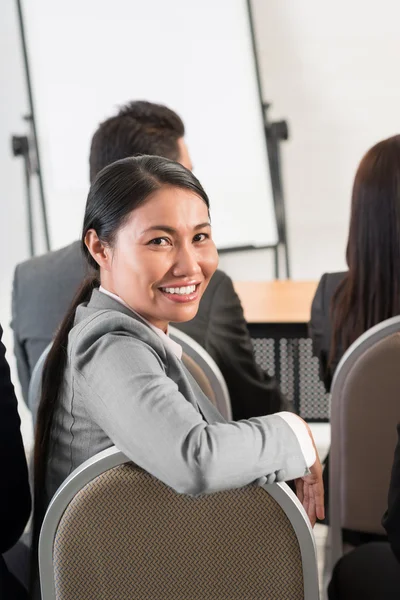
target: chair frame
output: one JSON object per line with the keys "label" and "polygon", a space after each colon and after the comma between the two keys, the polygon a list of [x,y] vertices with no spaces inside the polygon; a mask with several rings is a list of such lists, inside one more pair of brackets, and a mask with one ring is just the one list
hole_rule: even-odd
{"label": "chair frame", "polygon": [[361,335],[347,350],[340,361],[333,378],[331,389],[331,440],[329,486],[329,492],[330,542],[331,546],[330,550],[329,571],[332,571],[335,564],[343,556],[342,527],[341,487],[340,483],[341,463],[338,440],[342,430],[342,413],[339,401],[348,376],[360,357],[377,343],[394,334],[400,332],[400,315],[388,319],[374,326]]}
{"label": "chair frame", "polygon": [[[114,446],[99,453],[86,461],[81,465],[65,480],[56,493],[49,506],[44,519],[39,540],[39,566],[42,600],[56,600],[56,594],[53,563],[53,546],[59,523],[68,505],[77,493],[87,484],[96,477],[108,470],[131,461]],[[282,508],[289,520],[296,534],[300,548],[303,571],[304,598],[308,600],[319,600],[319,589],[316,547],[313,532],[308,518],[303,507],[297,498],[286,484],[276,483],[262,486],[266,492],[270,494]]]}
{"label": "chair frame", "polygon": [[183,332],[172,326],[169,326],[169,334],[172,339],[182,346],[183,351],[191,358],[192,358],[203,371],[208,379],[215,395],[216,404],[217,408],[223,417],[228,421],[232,420],[232,412],[229,392],[224,378],[218,366],[214,360],[205,349],[192,338]]}

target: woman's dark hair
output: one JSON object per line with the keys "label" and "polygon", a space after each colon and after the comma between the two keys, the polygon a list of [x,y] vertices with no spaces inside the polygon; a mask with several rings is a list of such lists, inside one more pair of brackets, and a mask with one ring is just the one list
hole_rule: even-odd
{"label": "woman's dark hair", "polygon": [[348,267],[348,273],[335,292],[331,303],[332,337],[329,359],[330,366],[335,360],[335,356],[339,349],[342,353],[363,333],[371,327],[388,318],[400,314],[400,134],[380,142],[371,148],[362,159],[356,174],[352,194],[351,217],[346,256]]}
{"label": "woman's dark hair", "polygon": [[[87,232],[91,229],[95,230],[100,240],[112,248],[117,233],[127,220],[132,211],[144,203],[152,193],[166,185],[189,190],[202,199],[209,209],[209,200],[200,183],[192,173],[181,165],[160,156],[145,156],[126,158],[113,163],[102,170],[92,184],[87,199],[81,240],[83,252],[92,271],[92,275],[85,280],[75,297],[59,329],[43,369],[41,398],[38,410],[35,437],[34,460],[34,503],[33,548],[36,553],[40,529],[46,508],[46,469],[49,456],[53,417],[62,385],[67,356],[68,335],[74,323],[76,309],[79,304],[89,300],[94,287],[99,286],[99,267],[90,254],[84,242]],[[36,564],[34,555],[34,568]]]}

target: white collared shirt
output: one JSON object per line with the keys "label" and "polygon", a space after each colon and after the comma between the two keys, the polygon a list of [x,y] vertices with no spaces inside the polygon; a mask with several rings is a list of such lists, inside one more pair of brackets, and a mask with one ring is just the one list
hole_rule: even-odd
{"label": "white collared shirt", "polygon": [[[296,436],[302,451],[306,464],[308,468],[312,466],[316,459],[316,453],[307,429],[304,423],[294,414],[286,411],[274,413],[283,419],[290,427]],[[169,337],[167,328],[167,333],[156,327],[131,308],[122,298],[100,286],[99,291],[115,300],[127,308],[136,315],[150,327],[161,339],[166,347],[174,353],[180,361],[182,357],[182,347]]]}
{"label": "white collared shirt", "polygon": [[143,317],[131,308],[122,298],[100,286],[99,291],[108,296],[112,298],[127,308],[134,314],[136,315],[150,327],[161,339],[166,347],[175,354],[175,355],[180,361],[182,358],[182,347],[177,343],[169,337],[168,328],[166,333],[159,328],[155,326],[148,321]]}

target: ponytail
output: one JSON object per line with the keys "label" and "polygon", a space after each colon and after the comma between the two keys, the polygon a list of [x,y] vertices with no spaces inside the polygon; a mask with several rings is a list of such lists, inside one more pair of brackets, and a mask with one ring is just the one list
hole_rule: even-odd
{"label": "ponytail", "polygon": [[53,419],[55,410],[62,385],[67,356],[68,335],[74,323],[76,309],[78,305],[90,299],[93,289],[99,285],[98,274],[88,276],[83,282],[75,296],[65,317],[60,326],[46,360],[43,368],[41,394],[37,417],[37,424],[35,434],[34,457],[34,503],[32,541],[32,582],[34,581],[37,571],[38,544],[41,525],[47,508],[46,497],[46,473]]}

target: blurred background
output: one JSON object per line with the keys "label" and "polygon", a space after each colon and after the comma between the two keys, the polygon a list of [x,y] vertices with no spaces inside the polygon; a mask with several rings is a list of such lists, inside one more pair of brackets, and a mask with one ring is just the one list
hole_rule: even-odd
{"label": "blurred background", "polygon": [[[267,115],[274,120],[287,119],[290,134],[288,140],[281,143],[281,163],[292,279],[317,281],[323,272],[344,269],[352,181],[358,163],[367,149],[379,140],[399,132],[400,83],[398,73],[400,5],[393,0],[384,0],[379,3],[354,0],[350,3],[341,0],[330,6],[313,0],[296,3],[289,0],[251,0],[263,99],[272,104]],[[17,263],[29,258],[26,200],[23,161],[13,156],[11,149],[11,134],[25,134],[29,128],[22,116],[29,112],[29,106],[16,2],[3,2],[0,8],[0,86],[2,93],[0,116],[1,211],[0,228],[0,312],[9,361],[14,368],[11,331],[8,326],[11,312],[11,288],[13,272]],[[52,250],[78,239],[85,198],[60,201],[52,195],[49,182],[59,168],[49,175],[49,157],[44,180]],[[273,279],[273,260],[268,250],[222,254],[220,266],[236,281]],[[91,91],[83,87],[73,91],[75,100],[68,113],[53,105],[40,105],[42,79],[33,80],[34,99],[40,115],[57,113],[61,130],[70,130],[74,123],[74,111]],[[39,4],[43,11],[46,1],[25,2],[28,57],[35,65],[34,44],[46,22],[40,22]],[[80,159],[87,160],[89,137],[101,119],[114,114],[117,105],[136,98],[132,96],[118,98],[94,112],[93,121],[85,132],[87,146],[75,149]],[[37,239],[36,253],[45,252],[45,245],[38,198],[37,179],[32,179],[33,206]],[[227,144],[218,131],[213,131],[206,159],[218,165]],[[40,73],[47,83],[60,78],[59,65],[53,60],[49,69]],[[190,135],[198,126],[194,114],[183,114],[190,146]],[[38,148],[45,153],[48,141],[38,122]],[[75,41],[73,28],[62,34],[69,39],[68,53],[74,54]],[[213,0],[216,10],[229,10],[229,3]],[[134,77],[136,63],[132,59],[132,71],[120,74],[123,78]],[[200,124],[211,107],[195,116]],[[92,30],[87,28],[84,33],[90,48]],[[96,27],[96,12],[90,15],[94,33]],[[52,46],[45,48],[43,60],[52,53]],[[112,45],[117,29],[104,43]],[[77,10],[75,23],[78,27],[82,16]],[[202,159],[195,157],[201,176]],[[69,166],[67,152],[63,158],[66,170]],[[52,38],[56,43],[58,31],[51,31]],[[141,2],[130,3],[139,10]],[[235,138],[238,146],[242,144],[240,136]],[[193,11],[201,5],[193,1]],[[187,10],[191,11],[191,3],[186,3]],[[86,161],[82,168],[86,177]],[[61,103],[63,90],[59,89]],[[251,155],[251,146],[245,151]],[[113,2],[108,9],[116,8]]]}

